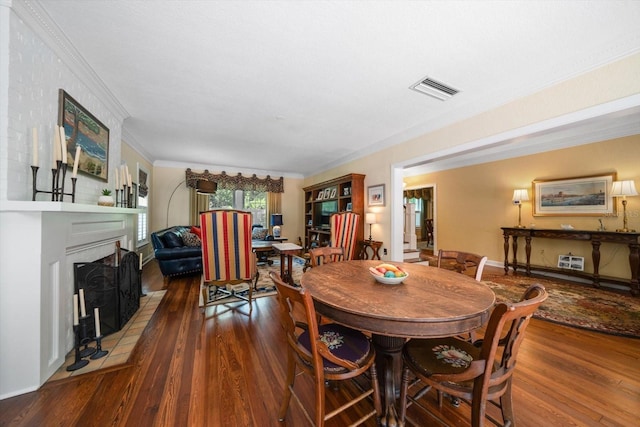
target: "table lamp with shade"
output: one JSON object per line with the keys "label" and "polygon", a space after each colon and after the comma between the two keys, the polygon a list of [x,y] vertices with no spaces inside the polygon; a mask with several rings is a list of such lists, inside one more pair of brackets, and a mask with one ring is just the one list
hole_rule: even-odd
{"label": "table lamp with shade", "polygon": [[368,240],[372,242],[372,235],[371,230],[372,224],[374,224],[377,222],[375,213],[366,213],[365,216],[365,222],[370,225],[369,226],[369,236]]}
{"label": "table lamp with shade", "polygon": [[634,232],[636,231],[628,228],[628,222],[626,208],[627,203],[626,196],[637,196],[638,193],[635,187],[634,181],[630,180],[625,180],[623,181],[614,181],[612,185],[611,194],[612,197],[622,197],[623,213],[623,228],[615,230],[618,232]]}
{"label": "table lamp with shade", "polygon": [[281,234],[281,225],[283,225],[283,218],[282,214],[272,214],[271,217],[271,222],[272,230],[274,238],[280,238]]}
{"label": "table lamp with shade", "polygon": [[517,205],[519,210],[518,217],[518,224],[515,228],[527,228],[521,224],[521,212],[522,202],[529,201],[528,189],[515,189],[514,191],[512,200],[513,204]]}

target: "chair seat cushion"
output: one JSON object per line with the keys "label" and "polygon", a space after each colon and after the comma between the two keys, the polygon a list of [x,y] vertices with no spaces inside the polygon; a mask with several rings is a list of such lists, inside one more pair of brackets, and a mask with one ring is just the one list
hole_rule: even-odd
{"label": "chair seat cushion", "polygon": [[[318,326],[320,336],[322,341],[326,343],[331,353],[338,357],[355,363],[359,365],[365,360],[370,352],[370,341],[362,332],[337,324],[325,324]],[[324,370],[330,372],[338,372],[343,371],[346,369],[324,359],[323,358]],[[299,341],[309,352],[311,350],[308,331],[304,331],[299,337]]]}
{"label": "chair seat cushion", "polygon": [[454,338],[438,338],[434,339],[413,339],[406,343],[403,350],[405,359],[408,363],[412,364],[414,368],[418,368],[424,376],[429,376],[433,374],[453,374],[460,373],[466,370],[473,360],[479,359],[480,353],[480,349],[474,346],[469,342]]}

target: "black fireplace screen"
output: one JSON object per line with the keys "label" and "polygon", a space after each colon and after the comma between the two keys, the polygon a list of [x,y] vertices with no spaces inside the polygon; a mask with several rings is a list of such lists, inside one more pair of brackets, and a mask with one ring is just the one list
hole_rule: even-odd
{"label": "black fireplace screen", "polygon": [[74,263],[74,281],[75,293],[78,293],[80,288],[84,289],[85,302],[87,314],[90,318],[88,323],[90,336],[95,336],[93,316],[94,316],[93,308],[99,307],[100,317],[101,335],[106,336],[120,330],[136,312],[140,306],[141,288],[139,269],[139,259],[136,253],[120,249],[125,253],[122,257],[119,267],[114,265],[115,256],[111,256],[94,262],[86,263]]}

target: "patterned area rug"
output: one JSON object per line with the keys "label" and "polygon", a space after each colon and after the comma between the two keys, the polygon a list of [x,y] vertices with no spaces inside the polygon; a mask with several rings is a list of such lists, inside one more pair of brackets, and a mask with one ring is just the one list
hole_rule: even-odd
{"label": "patterned area rug", "polygon": [[534,283],[540,283],[547,289],[549,296],[536,313],[534,317],[570,326],[611,334],[636,338],[640,338],[640,298],[605,290],[594,288],[587,285],[566,283],[547,279],[518,276],[507,276],[495,274],[485,274],[483,282],[493,289],[498,301],[514,301],[519,300],[528,286]]}
{"label": "patterned area rug", "polygon": [[[269,272],[273,271],[280,274],[280,257],[273,257],[269,259],[272,261],[272,265],[262,264],[258,266],[259,277],[257,285],[257,291],[253,291],[252,298],[258,298],[276,295],[275,286],[269,276]],[[295,283],[299,283],[303,273],[302,270],[305,261],[301,258],[295,257],[293,259],[294,264],[292,268],[292,275]],[[240,301],[236,298],[228,298],[209,305],[211,305]],[[200,300],[200,306],[203,306],[202,292],[201,291]],[[248,293],[244,292],[240,294],[246,295]]]}

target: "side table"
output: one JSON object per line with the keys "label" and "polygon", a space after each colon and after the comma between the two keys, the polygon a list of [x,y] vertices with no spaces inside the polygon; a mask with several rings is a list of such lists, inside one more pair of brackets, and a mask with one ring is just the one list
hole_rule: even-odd
{"label": "side table", "polygon": [[[362,247],[360,254],[360,259],[365,260],[371,259],[374,260],[381,260],[380,256],[379,251],[383,243],[382,241],[364,240],[359,242]],[[373,257],[369,258],[367,250],[370,247]]]}
{"label": "side table", "polygon": [[[301,246],[291,243],[274,243],[273,247],[276,251],[280,253],[281,260],[280,261],[280,273],[282,280],[289,284],[293,286],[295,285],[293,281],[292,270],[292,259],[294,255],[299,255],[300,251],[302,248]],[[287,264],[287,268],[285,271],[285,256],[288,262]]]}

